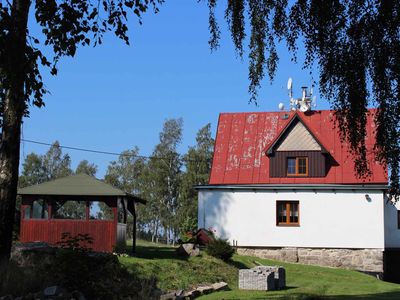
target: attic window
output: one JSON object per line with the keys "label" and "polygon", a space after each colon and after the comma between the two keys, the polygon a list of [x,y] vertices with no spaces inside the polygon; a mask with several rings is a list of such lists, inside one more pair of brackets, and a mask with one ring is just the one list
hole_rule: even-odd
{"label": "attic window", "polygon": [[288,157],[287,160],[287,176],[308,176],[308,157]]}

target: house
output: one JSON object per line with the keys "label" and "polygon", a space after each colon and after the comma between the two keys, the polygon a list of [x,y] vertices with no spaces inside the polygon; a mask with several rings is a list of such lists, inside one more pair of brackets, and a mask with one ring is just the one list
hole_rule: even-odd
{"label": "house", "polygon": [[33,242],[40,241],[55,245],[62,240],[63,233],[68,233],[72,236],[79,234],[88,234],[93,240],[91,247],[94,251],[105,252],[112,252],[117,245],[125,244],[126,240],[127,213],[130,212],[134,217],[132,253],[135,251],[136,216],[135,203],[146,204],[145,200],[129,194],[86,174],[78,174],[20,189],[17,194],[22,197],[20,238],[20,242]]}
{"label": "house", "polygon": [[374,138],[374,110],[368,110],[366,143],[371,174],[366,178],[358,178],[354,171],[354,162],[347,143],[341,141],[338,129],[334,125],[334,112],[327,110],[303,112],[290,111],[251,113],[221,113],[219,118],[211,173],[208,185],[197,186],[199,194],[198,207],[198,228],[212,227],[220,237],[227,239],[238,248],[238,253],[292,262],[349,268],[382,275],[384,271],[384,256],[400,246],[400,228],[398,211],[393,203],[386,198],[387,183],[387,169],[374,160],[373,150]]}

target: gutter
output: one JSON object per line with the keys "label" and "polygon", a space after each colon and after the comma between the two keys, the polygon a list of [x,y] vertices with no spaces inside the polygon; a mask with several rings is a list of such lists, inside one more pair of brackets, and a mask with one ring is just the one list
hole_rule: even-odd
{"label": "gutter", "polygon": [[253,184],[251,185],[198,185],[194,186],[194,189],[199,190],[227,190],[225,189],[234,190],[348,190],[352,191],[359,190],[374,190],[386,192],[389,186],[385,184],[378,184],[368,185],[360,184],[352,185],[330,184]]}

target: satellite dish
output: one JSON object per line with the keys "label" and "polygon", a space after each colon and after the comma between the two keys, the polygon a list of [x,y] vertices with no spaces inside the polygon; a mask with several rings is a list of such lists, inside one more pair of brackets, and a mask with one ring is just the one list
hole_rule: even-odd
{"label": "satellite dish", "polygon": [[287,88],[289,91],[292,87],[292,79],[290,76],[287,83]]}
{"label": "satellite dish", "polygon": [[305,112],[309,110],[309,106],[305,103],[303,103],[305,102],[301,103],[299,110],[302,112]]}
{"label": "satellite dish", "polygon": [[284,109],[285,108],[283,103],[279,103],[278,108],[279,106],[279,110],[283,111]]}

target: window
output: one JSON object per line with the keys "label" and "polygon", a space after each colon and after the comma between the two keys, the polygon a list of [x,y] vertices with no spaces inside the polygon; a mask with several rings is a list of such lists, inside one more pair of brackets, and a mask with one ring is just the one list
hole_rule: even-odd
{"label": "window", "polygon": [[82,220],[86,219],[86,201],[74,201],[70,200],[68,201],[57,201],[53,202],[53,210],[52,217],[55,219],[75,219]]}
{"label": "window", "polygon": [[299,224],[299,201],[277,201],[277,218],[276,222],[277,226],[298,226]]}
{"label": "window", "polygon": [[289,157],[291,158],[287,158],[287,175],[290,176],[307,176],[308,174],[308,157]]}
{"label": "window", "polygon": [[[32,219],[48,219],[48,206],[45,200],[41,199],[33,201],[32,208]],[[25,210],[25,215],[26,217],[27,213]],[[29,212],[30,214],[30,209]]]}
{"label": "window", "polygon": [[31,206],[28,206],[24,208],[24,219],[30,219],[31,215]]}
{"label": "window", "polygon": [[105,202],[95,201],[91,201],[90,204],[90,208],[89,219],[94,220],[113,220],[114,218],[114,214],[113,209],[108,206]]}

